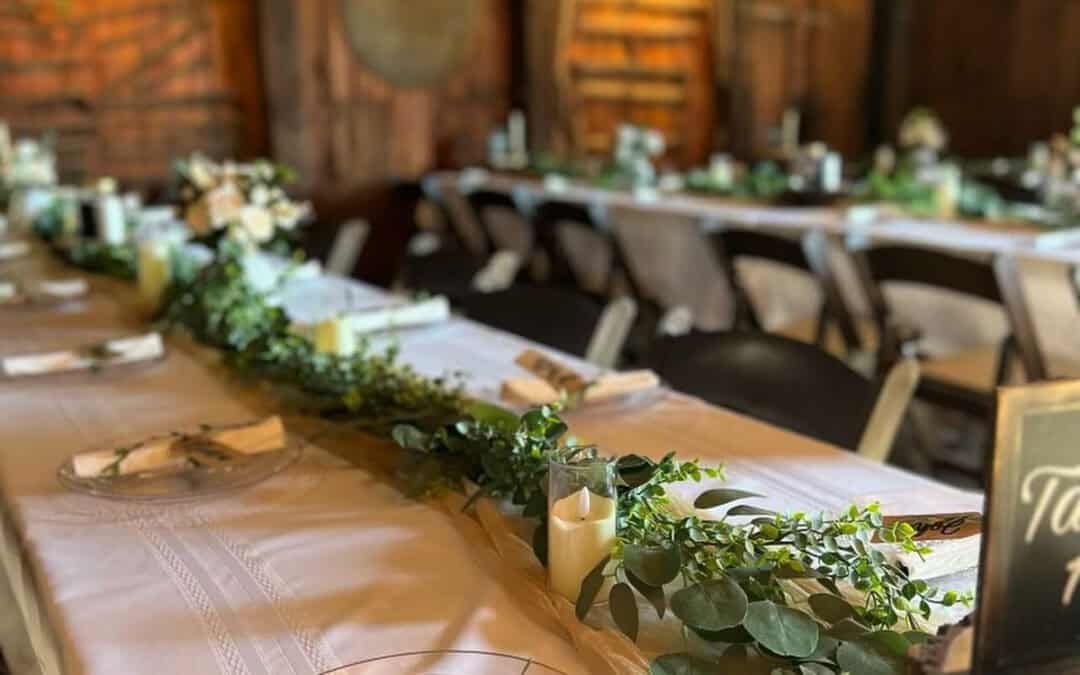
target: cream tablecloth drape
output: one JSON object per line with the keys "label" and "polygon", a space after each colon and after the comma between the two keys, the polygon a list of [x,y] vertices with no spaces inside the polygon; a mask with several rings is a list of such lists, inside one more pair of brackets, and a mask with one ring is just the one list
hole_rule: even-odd
{"label": "cream tablecloth drape", "polygon": [[[404,672],[549,673],[531,660],[569,674],[589,669],[560,626],[521,598],[514,568],[494,554],[483,529],[443,508],[406,499],[386,477],[387,444],[358,433],[327,430],[306,420],[288,417],[289,425],[312,439],[300,462],[279,476],[235,495],[181,506],[153,506],[111,502],[63,492],[54,471],[67,456],[86,447],[198,424],[244,420],[276,408],[268,391],[231,380],[205,350],[171,338],[168,357],[159,363],[89,373],[0,381],[0,501],[4,513],[3,562],[40,671],[80,674],[319,673],[364,659],[427,650],[461,650],[443,657],[414,656]],[[979,507],[981,497],[938,485],[668,391],[636,406],[587,409],[569,415],[573,431],[611,453],[640,452],[656,457],[669,450],[727,463],[731,484],[766,493],[775,507],[807,509],[840,507],[853,498],[874,495],[959,510]],[[73,346],[138,330],[133,290],[117,282],[95,278],[92,298],[66,309],[5,311],[0,318],[0,354]],[[517,373],[511,358],[528,342],[456,318],[447,323],[400,333],[401,358],[427,374],[465,370],[470,391],[492,398],[502,377]],[[284,296],[295,315],[379,301],[379,292],[341,280],[325,278],[298,282]],[[26,275],[47,274],[53,265],[40,257],[3,271]],[[512,658],[462,665],[471,651],[498,652]]]}

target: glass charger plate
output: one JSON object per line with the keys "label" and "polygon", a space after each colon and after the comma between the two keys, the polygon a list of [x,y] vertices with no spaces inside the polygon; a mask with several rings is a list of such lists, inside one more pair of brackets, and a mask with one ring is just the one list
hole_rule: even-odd
{"label": "glass charger plate", "polygon": [[[289,434],[284,448],[251,455],[230,452],[228,461],[209,464],[196,464],[186,460],[187,454],[168,466],[155,470],[119,476],[85,478],[75,474],[72,457],[64,462],[56,473],[61,485],[70,490],[98,497],[120,500],[150,502],[181,502],[219,495],[257,484],[283,471],[298,459],[305,444],[302,438]],[[186,450],[185,453],[198,454],[199,450]],[[209,452],[220,454],[220,449]]]}
{"label": "glass charger plate", "polygon": [[564,672],[529,658],[491,652],[463,650],[430,650],[388,655],[368,659],[328,671],[322,675],[400,675],[404,673],[411,675],[455,675],[467,673],[471,675],[568,675]]}

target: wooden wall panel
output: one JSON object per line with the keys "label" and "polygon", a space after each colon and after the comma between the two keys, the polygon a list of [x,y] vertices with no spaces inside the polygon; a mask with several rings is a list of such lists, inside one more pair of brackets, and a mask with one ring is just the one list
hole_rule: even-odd
{"label": "wooden wall panel", "polygon": [[480,18],[461,69],[436,86],[410,89],[392,86],[365,66],[345,41],[338,0],[260,0],[261,26],[267,102],[275,156],[300,168],[304,191],[344,191],[371,181],[393,177],[415,177],[436,166],[460,166],[484,161],[488,131],[504,122],[509,106],[509,73],[508,12],[506,0],[482,0]]}
{"label": "wooden wall panel", "polygon": [[892,60],[892,89],[888,92],[887,129],[893,133],[904,110],[917,105],[929,106],[940,114],[951,135],[951,150],[966,157],[1024,153],[1030,143],[1070,128],[1072,107],[1080,103],[1080,0],[904,0],[905,7],[892,7],[894,21],[902,23],[902,42],[896,46],[902,58]]}
{"label": "wooden wall panel", "polygon": [[257,51],[254,6],[245,0],[69,0],[63,3],[30,3],[20,0],[0,0],[0,117],[10,121],[17,135],[56,131],[61,170],[68,181],[110,174],[130,183],[158,183],[166,178],[172,158],[197,149],[221,156],[251,157],[267,150]]}

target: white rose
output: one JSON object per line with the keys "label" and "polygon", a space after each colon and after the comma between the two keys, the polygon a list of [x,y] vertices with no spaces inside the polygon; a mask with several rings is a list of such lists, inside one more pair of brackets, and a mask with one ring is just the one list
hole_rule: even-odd
{"label": "white rose", "polygon": [[235,186],[230,183],[226,183],[221,186],[210,191],[204,197],[207,204],[209,223],[215,229],[220,229],[235,219],[244,203],[243,196]]}
{"label": "white rose", "polygon": [[250,202],[257,206],[265,206],[270,203],[271,193],[269,189],[264,184],[257,184],[250,190]]}
{"label": "white rose", "polygon": [[241,230],[239,235],[256,243],[263,243],[270,240],[274,234],[274,224],[270,212],[265,208],[249,205],[240,209],[238,222]]}
{"label": "white rose", "polygon": [[213,187],[214,183],[214,169],[211,163],[206,158],[197,155],[192,157],[188,165],[188,177],[193,184],[200,190],[205,191]]}
{"label": "white rose", "polygon": [[651,156],[659,156],[664,152],[666,143],[663,136],[658,130],[650,129],[644,133],[643,142],[646,152]]}
{"label": "white rose", "polygon": [[275,203],[271,209],[277,226],[283,229],[292,230],[310,213],[311,207],[308,202],[297,203],[286,200]]}

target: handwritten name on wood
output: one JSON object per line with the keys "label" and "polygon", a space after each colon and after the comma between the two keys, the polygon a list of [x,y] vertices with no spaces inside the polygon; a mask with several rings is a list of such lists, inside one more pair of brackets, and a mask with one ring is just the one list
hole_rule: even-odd
{"label": "handwritten name on wood", "polygon": [[887,525],[905,521],[915,529],[914,540],[934,540],[957,539],[968,537],[980,534],[982,527],[983,518],[982,514],[975,512],[956,513],[884,516],[882,521]]}
{"label": "handwritten name on wood", "polygon": [[532,349],[526,349],[516,357],[514,362],[541,378],[558,391],[564,391],[571,394],[583,391],[589,384],[579,373]]}

